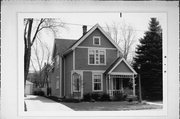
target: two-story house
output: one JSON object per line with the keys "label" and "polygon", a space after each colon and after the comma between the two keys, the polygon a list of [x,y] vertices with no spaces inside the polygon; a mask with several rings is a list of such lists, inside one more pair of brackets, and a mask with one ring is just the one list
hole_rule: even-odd
{"label": "two-story house", "polygon": [[82,99],[84,94],[94,92],[103,93],[107,93],[112,97],[116,92],[121,91],[123,92],[125,82],[132,80],[133,95],[135,95],[135,75],[137,75],[136,71],[130,66],[122,56],[121,49],[103,29],[97,24],[87,31],[87,26],[83,26],[83,33],[82,37],[77,40],[63,39],[55,39],[53,53],[54,69],[53,69],[50,77],[51,83],[51,91],[53,96],[62,97],[67,97],[65,98],[72,97],[77,98],[79,95]]}

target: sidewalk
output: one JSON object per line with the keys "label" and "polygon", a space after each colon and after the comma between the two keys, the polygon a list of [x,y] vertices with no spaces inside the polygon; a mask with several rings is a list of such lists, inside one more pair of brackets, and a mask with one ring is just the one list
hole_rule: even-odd
{"label": "sidewalk", "polygon": [[161,102],[152,102],[146,101],[146,103],[152,105],[156,105],[163,106],[163,103]]}
{"label": "sidewalk", "polygon": [[25,102],[27,107],[27,111],[75,111],[70,108],[60,103],[58,103],[52,100],[48,99],[44,97],[32,95],[27,95],[27,97],[25,97]]}

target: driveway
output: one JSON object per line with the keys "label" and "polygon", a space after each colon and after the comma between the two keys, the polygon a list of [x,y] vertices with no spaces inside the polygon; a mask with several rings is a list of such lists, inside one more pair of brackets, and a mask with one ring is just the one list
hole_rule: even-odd
{"label": "driveway", "polygon": [[27,109],[27,111],[75,111],[70,108],[60,103],[58,103],[52,100],[48,99],[44,97],[32,95],[27,95],[27,97],[25,97],[25,101]]}

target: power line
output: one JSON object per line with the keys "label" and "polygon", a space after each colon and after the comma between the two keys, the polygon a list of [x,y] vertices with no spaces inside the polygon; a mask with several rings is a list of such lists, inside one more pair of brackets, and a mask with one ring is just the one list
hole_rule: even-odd
{"label": "power line", "polygon": [[[93,27],[95,25],[85,24],[72,23],[66,22],[61,22],[53,21],[53,23],[61,24],[72,25],[77,26],[81,26],[81,27],[85,25],[91,27]],[[146,31],[151,32],[156,32],[154,31],[143,30],[137,29],[133,29],[133,31],[142,32],[148,32]],[[101,26],[102,28],[107,29],[109,28],[107,27]],[[38,19],[34,19],[36,21],[40,21]],[[131,29],[124,29],[122,30],[127,30],[127,31]],[[120,17],[122,17],[122,15],[120,12]],[[112,29],[115,27],[108,27]],[[162,32],[163,31],[159,32],[162,33]],[[120,28],[119,29],[120,31]]]}

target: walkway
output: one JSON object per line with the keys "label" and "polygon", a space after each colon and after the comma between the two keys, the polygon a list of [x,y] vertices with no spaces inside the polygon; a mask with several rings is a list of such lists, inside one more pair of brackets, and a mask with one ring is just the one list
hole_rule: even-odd
{"label": "walkway", "polygon": [[146,101],[146,103],[152,105],[156,105],[163,106],[163,103],[161,102],[152,102]]}
{"label": "walkway", "polygon": [[25,97],[25,101],[27,109],[27,111],[73,111],[72,109],[60,103],[58,103],[54,101],[44,97],[32,95],[27,95],[27,97]]}

